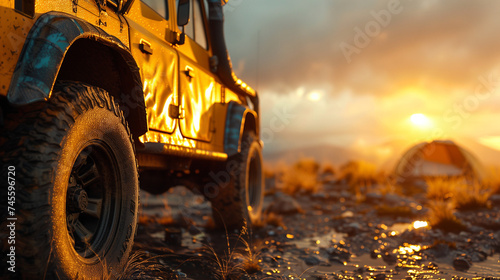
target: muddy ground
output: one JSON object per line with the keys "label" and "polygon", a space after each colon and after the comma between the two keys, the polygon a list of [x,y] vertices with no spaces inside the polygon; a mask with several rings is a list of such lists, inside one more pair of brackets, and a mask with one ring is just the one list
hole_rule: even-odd
{"label": "muddy ground", "polygon": [[500,199],[497,195],[491,197],[491,207],[480,210],[459,212],[455,214],[466,226],[453,232],[431,228],[423,223],[429,216],[424,194],[408,196],[372,191],[361,198],[352,194],[347,185],[335,182],[325,184],[319,192],[312,194],[300,194],[292,197],[270,188],[265,197],[265,207],[264,222],[250,232],[237,233],[212,230],[211,205],[182,187],[177,187],[158,197],[141,192],[141,215],[138,233],[135,242],[134,255],[127,273],[122,276],[127,279],[361,279],[500,279]]}

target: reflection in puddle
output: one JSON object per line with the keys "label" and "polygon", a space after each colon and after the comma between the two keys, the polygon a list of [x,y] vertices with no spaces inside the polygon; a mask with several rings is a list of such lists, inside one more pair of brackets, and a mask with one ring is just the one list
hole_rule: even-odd
{"label": "reflection in puddle", "polygon": [[[414,244],[408,240],[402,240],[402,234],[406,231],[428,231],[428,221],[416,221],[412,223],[398,223],[388,226],[381,224],[377,226],[375,240],[381,241],[377,248],[370,253],[352,254],[343,261],[332,261],[331,254],[329,265],[304,266],[304,262],[294,259],[291,263],[301,263],[295,268],[305,270],[306,274],[323,279],[453,279],[484,279],[483,276],[489,276],[496,277],[500,276],[500,255],[496,254],[479,263],[475,262],[468,271],[456,271],[453,266],[453,256],[449,255],[443,258],[431,258],[426,251],[432,246],[423,244]],[[299,240],[290,240],[299,249],[310,251],[317,259],[323,260],[329,256],[321,254],[337,247],[350,246],[353,241],[347,234],[331,231],[326,234],[306,238]]]}
{"label": "reflection in puddle", "polygon": [[326,234],[318,236],[310,237],[298,240],[293,240],[292,243],[296,245],[299,249],[312,248],[312,247],[317,249],[321,247],[325,247],[327,248],[337,243],[341,242],[345,242],[345,239],[348,235],[344,233],[339,233],[333,230]]}

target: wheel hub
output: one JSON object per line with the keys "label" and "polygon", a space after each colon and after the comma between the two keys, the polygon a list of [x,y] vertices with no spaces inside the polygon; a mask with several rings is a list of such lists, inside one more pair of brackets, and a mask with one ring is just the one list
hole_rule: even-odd
{"label": "wheel hub", "polygon": [[80,187],[70,187],[68,190],[68,210],[72,213],[80,213],[84,212],[87,208],[89,203],[88,196],[85,190]]}

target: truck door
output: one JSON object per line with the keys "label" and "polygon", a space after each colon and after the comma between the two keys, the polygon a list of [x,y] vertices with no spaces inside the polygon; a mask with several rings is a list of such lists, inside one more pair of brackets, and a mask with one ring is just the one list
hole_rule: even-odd
{"label": "truck door", "polygon": [[[191,0],[190,21],[185,27],[186,38],[184,44],[178,46],[179,54],[179,98],[182,110],[182,116],[179,122],[180,127],[183,137],[205,141],[210,141],[214,130],[213,123],[213,105],[215,101],[215,93],[220,91],[220,85],[216,82],[214,76],[210,71],[209,58],[210,60],[206,15],[202,1],[198,0]],[[176,8],[178,4],[176,0]]]}
{"label": "truck door", "polygon": [[143,80],[143,88],[147,112],[148,125],[150,130],[169,133],[173,132],[175,128],[177,116],[171,116],[169,109],[178,107],[178,56],[171,42],[167,41],[171,36],[171,30],[176,30],[175,21],[171,20],[175,14],[168,6],[168,0],[142,0],[135,1],[126,17],[130,26],[130,42],[132,54],[140,66],[141,76]]}

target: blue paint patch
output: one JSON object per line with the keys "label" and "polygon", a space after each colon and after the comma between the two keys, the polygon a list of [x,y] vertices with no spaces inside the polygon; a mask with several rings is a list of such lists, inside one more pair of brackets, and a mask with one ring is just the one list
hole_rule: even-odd
{"label": "blue paint patch", "polygon": [[84,32],[83,28],[81,26],[78,22],[79,21],[77,21],[73,19],[71,19],[75,25],[79,30],[80,34],[83,34]]}
{"label": "blue paint patch", "polygon": [[66,38],[64,34],[60,33],[52,33],[54,34],[50,34],[46,39],[55,45],[63,52],[64,52],[69,45],[68,38]]}
{"label": "blue paint patch", "polygon": [[[109,45],[113,45],[127,52],[127,47],[114,37],[95,27],[90,24],[64,13],[50,12],[40,16],[28,35],[24,46],[13,74],[10,87],[7,96],[10,103],[20,105],[26,104],[45,99],[49,97],[56,76],[65,54],[72,42],[81,36],[100,38]],[[140,77],[135,79],[140,81]]]}
{"label": "blue paint patch", "polygon": [[45,57],[39,57],[35,60],[34,65],[33,64],[34,69],[48,68],[49,64],[50,64],[51,58],[47,56],[43,56]]}
{"label": "blue paint patch", "polygon": [[241,127],[244,114],[247,109],[242,105],[233,101],[229,103],[228,108],[226,119],[225,135],[224,148],[225,152],[230,156],[239,153],[239,147],[241,131]]}

